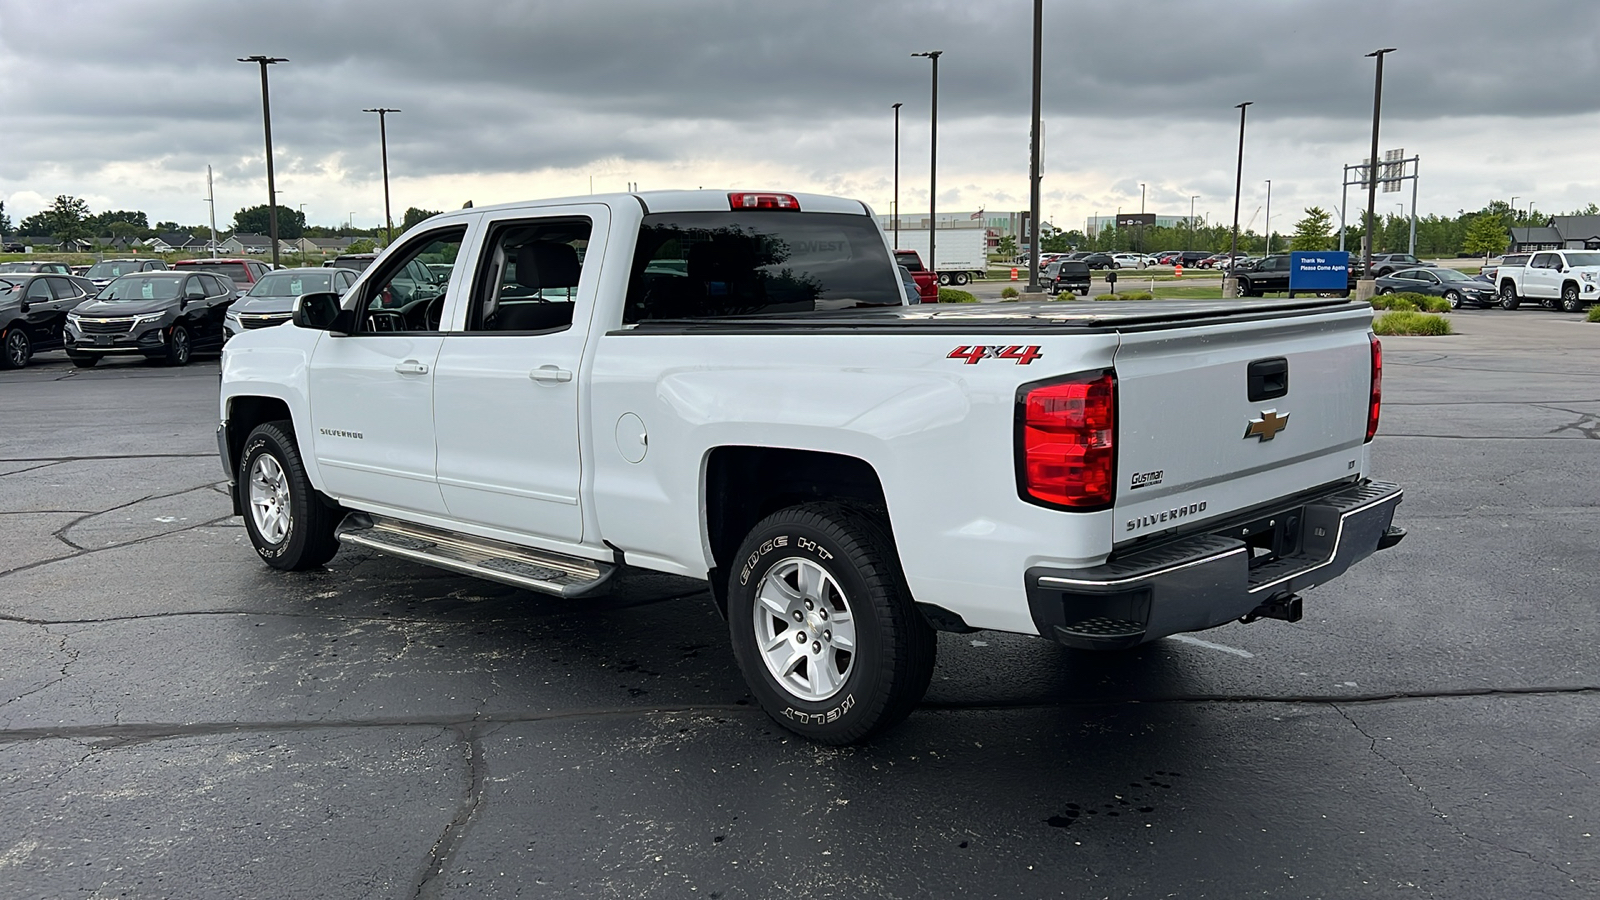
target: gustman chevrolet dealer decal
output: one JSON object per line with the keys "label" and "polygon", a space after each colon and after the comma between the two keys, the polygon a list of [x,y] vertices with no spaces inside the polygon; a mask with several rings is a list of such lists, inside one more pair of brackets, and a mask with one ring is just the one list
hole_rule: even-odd
{"label": "gustman chevrolet dealer decal", "polygon": [[1020,365],[1026,365],[1043,356],[1038,345],[1025,346],[1017,345],[983,345],[971,346],[963,345],[956,348],[948,354],[947,359],[963,359],[967,365],[974,365],[984,359],[998,359],[1013,360]]}
{"label": "gustman chevrolet dealer decal", "polygon": [[1155,525],[1174,521],[1204,512],[1207,508],[1207,502],[1204,501],[1136,517],[1127,521],[1125,530],[1129,532]]}

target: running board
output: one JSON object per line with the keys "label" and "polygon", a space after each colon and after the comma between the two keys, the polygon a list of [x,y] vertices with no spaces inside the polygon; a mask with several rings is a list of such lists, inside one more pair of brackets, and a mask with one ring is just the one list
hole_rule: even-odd
{"label": "running board", "polygon": [[346,517],[337,530],[338,541],[462,574],[487,579],[538,592],[573,599],[596,591],[608,582],[618,566],[391,519],[363,513],[352,513]]}

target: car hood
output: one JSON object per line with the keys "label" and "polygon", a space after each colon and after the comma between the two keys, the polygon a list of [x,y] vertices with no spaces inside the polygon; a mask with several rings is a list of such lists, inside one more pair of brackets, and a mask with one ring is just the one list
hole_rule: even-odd
{"label": "car hood", "polygon": [[250,314],[280,314],[292,312],[298,298],[289,296],[277,297],[252,297],[247,295],[238,299],[229,309],[235,313]]}
{"label": "car hood", "polygon": [[166,311],[176,306],[176,301],[103,301],[91,300],[77,306],[73,311],[76,315],[91,317],[117,317],[134,316]]}

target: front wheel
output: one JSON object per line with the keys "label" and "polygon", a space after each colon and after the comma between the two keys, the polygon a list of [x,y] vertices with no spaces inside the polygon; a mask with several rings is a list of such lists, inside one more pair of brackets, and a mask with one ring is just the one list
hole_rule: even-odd
{"label": "front wheel", "polygon": [[20,368],[26,365],[32,353],[31,343],[27,334],[21,327],[14,327],[4,333],[3,342],[0,342],[0,368]]}
{"label": "front wheel", "polygon": [[187,327],[181,324],[177,324],[172,327],[168,337],[168,345],[165,359],[166,365],[178,367],[186,366],[190,360],[192,353],[192,341]]}
{"label": "front wheel", "polygon": [[1444,293],[1444,297],[1448,303],[1451,309],[1458,309],[1461,307],[1462,297],[1460,293],[1454,290],[1449,290]]}
{"label": "front wheel", "polygon": [[307,570],[330,561],[339,548],[335,533],[339,512],[316,491],[305,472],[289,422],[281,421],[258,425],[247,437],[239,464],[237,490],[241,493],[245,527],[256,552],[269,566],[285,570]]}
{"label": "front wheel", "polygon": [[742,544],[729,580],[728,617],[734,653],[747,682],[762,708],[785,728],[820,743],[845,744],[863,740],[904,719],[922,697],[932,676],[936,646],[935,634],[913,604],[896,559],[892,539],[880,516],[834,503],[811,503],[778,511],[758,523]]}
{"label": "front wheel", "polygon": [[1507,282],[1501,286],[1499,294],[1500,298],[1500,305],[1503,309],[1510,310],[1516,310],[1520,305],[1520,298],[1517,294],[1513,283]]}
{"label": "front wheel", "polygon": [[950,283],[950,278],[948,274],[944,273],[939,273],[937,276],[937,281],[940,286],[948,286]]}
{"label": "front wheel", "polygon": [[1560,301],[1561,309],[1566,312],[1573,313],[1582,312],[1583,304],[1580,298],[1578,289],[1575,284],[1568,284],[1563,287]]}

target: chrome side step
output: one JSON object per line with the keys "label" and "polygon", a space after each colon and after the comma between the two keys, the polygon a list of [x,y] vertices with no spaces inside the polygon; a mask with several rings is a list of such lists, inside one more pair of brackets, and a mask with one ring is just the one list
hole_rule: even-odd
{"label": "chrome side step", "polygon": [[612,564],[558,554],[363,513],[351,513],[336,530],[339,541],[432,566],[564,598],[574,598],[595,592],[607,583],[618,568]]}

